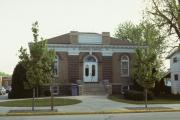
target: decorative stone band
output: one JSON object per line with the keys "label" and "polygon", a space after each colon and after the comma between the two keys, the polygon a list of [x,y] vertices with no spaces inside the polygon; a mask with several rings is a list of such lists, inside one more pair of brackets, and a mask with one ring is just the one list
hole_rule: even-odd
{"label": "decorative stone band", "polygon": [[51,49],[53,49],[58,52],[68,52],[68,55],[79,55],[80,52],[101,52],[103,56],[112,56],[112,54],[117,52],[122,53],[134,53],[135,51],[135,49],[140,48],[148,48],[148,46],[141,46],[131,45],[133,46],[127,45],[88,45],[80,44],[76,45],[68,44],[48,44],[48,48]]}

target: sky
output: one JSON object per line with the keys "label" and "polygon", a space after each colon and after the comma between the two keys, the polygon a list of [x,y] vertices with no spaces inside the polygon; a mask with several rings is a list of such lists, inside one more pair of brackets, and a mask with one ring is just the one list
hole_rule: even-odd
{"label": "sky", "polygon": [[112,37],[118,24],[128,21],[135,23],[139,23],[142,18],[142,11],[146,5],[142,2],[145,0],[0,0],[0,70],[7,73],[12,74],[14,69],[19,60],[18,55],[18,51],[22,45],[26,49],[28,46],[28,42],[32,42],[33,38],[31,30],[32,24],[33,22],[38,21],[39,23],[40,35],[44,38],[49,38],[57,36],[71,31],[90,32],[95,32],[99,33],[104,32],[110,32]]}

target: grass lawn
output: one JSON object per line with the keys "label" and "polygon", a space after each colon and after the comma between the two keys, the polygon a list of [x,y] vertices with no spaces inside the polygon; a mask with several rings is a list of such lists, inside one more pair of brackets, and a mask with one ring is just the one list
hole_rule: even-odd
{"label": "grass lawn", "polygon": [[[31,107],[32,105],[32,99],[27,99],[25,100],[18,100],[10,101],[0,102],[0,106],[11,107]],[[60,98],[54,98],[54,106],[60,106],[71,105],[80,103],[81,101],[76,99],[72,99]],[[50,98],[42,98],[44,99],[39,99],[35,100],[35,106],[40,106],[38,107],[43,106],[45,107],[46,106],[50,106],[51,102],[50,103]]]}
{"label": "grass lawn", "polygon": [[[148,100],[148,104],[180,104],[180,100],[171,98],[156,98],[153,100]],[[125,98],[115,95],[112,95],[108,96],[108,99],[118,102],[120,102],[132,104],[144,104],[144,101],[138,101],[123,99]]]}

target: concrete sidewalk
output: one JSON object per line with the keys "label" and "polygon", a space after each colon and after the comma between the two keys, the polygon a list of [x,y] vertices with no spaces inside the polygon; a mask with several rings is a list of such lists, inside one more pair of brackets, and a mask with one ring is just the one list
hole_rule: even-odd
{"label": "concrete sidewalk", "polygon": [[[107,96],[69,96],[67,97],[60,97],[63,98],[71,98],[81,100],[82,102],[78,104],[65,106],[55,106],[55,109],[57,109],[59,114],[69,113],[73,114],[78,113],[84,114],[83,113],[91,114],[90,113],[96,114],[94,113],[110,113],[115,112],[113,113],[128,112],[145,112],[146,110],[135,110],[137,109],[132,110],[127,108],[141,108],[145,106],[143,105],[137,105],[124,103],[112,101],[108,99],[107,100]],[[153,108],[160,108],[158,109],[153,109],[147,111],[151,111],[149,112],[157,111],[174,111],[180,111],[180,104],[149,104],[148,107]],[[0,113],[3,114],[7,113],[11,110],[31,110],[31,107],[0,107]],[[38,107],[34,108],[39,110],[42,109],[50,109],[50,107]],[[6,100],[0,100],[1,101],[8,101]]]}

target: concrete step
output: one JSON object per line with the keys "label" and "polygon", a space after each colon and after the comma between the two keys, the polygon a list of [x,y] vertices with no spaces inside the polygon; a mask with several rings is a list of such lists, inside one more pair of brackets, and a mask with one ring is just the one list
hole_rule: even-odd
{"label": "concrete step", "polygon": [[105,95],[106,93],[105,89],[103,84],[97,83],[87,83],[83,84],[83,90],[82,88],[83,92],[82,90],[83,95]]}

